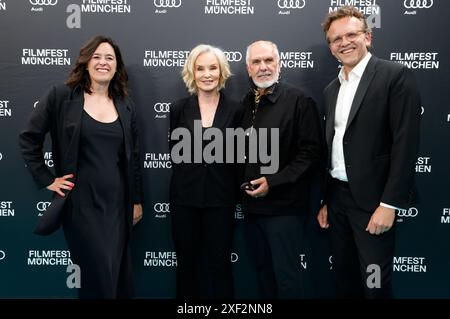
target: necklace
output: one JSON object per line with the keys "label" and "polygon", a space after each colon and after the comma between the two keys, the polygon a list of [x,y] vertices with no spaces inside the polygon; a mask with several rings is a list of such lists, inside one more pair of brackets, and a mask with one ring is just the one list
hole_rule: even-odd
{"label": "necklace", "polygon": [[256,115],[262,94],[256,89],[254,91],[255,96],[254,100],[255,104],[253,109],[252,112],[252,118],[250,132],[249,134],[250,136],[253,132],[255,121]]}

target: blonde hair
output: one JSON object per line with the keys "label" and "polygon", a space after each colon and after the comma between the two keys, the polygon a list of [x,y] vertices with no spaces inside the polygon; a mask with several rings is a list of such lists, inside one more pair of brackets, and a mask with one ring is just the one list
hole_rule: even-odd
{"label": "blonde hair", "polygon": [[218,90],[224,88],[227,80],[231,75],[230,67],[227,58],[222,50],[216,47],[210,45],[204,44],[200,44],[193,48],[190,52],[185,62],[182,72],[182,78],[190,94],[196,94],[198,89],[195,82],[194,71],[195,62],[200,54],[209,52],[213,53],[219,62],[220,74],[218,86]]}

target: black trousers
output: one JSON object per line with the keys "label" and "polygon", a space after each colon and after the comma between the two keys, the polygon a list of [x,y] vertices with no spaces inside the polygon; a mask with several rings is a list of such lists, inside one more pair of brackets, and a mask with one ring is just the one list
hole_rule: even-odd
{"label": "black trousers", "polygon": [[302,275],[300,268],[300,255],[302,251],[303,235],[306,216],[302,215],[284,215],[280,216],[251,214],[245,214],[246,224],[246,238],[250,255],[256,268],[260,297],[266,299],[271,298],[288,299],[301,298],[304,296]]}
{"label": "black trousers", "polygon": [[[330,192],[328,203],[328,217],[330,225],[333,270],[336,283],[337,298],[366,298],[371,299],[380,298],[385,299],[392,298],[392,267],[395,245],[395,226],[386,232],[379,235],[373,235],[365,230],[373,212],[364,211],[357,206],[350,191],[348,183],[332,179],[329,186]],[[376,280],[374,276],[377,272],[372,265],[381,270],[381,277]],[[378,282],[379,287],[373,285]]]}
{"label": "black trousers", "polygon": [[[171,205],[172,232],[177,258],[177,298],[184,299],[210,298],[219,299],[228,299],[233,298],[234,294],[231,258],[231,251],[234,232],[234,207],[217,207],[201,208],[175,205]],[[210,276],[206,276],[202,271],[202,251],[206,254],[206,262]],[[210,282],[210,289],[203,289],[205,282]]]}

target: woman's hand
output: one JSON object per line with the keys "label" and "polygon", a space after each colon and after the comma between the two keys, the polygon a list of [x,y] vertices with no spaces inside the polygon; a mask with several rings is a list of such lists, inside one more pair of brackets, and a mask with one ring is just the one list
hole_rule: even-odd
{"label": "woman's hand", "polygon": [[142,205],[140,204],[134,204],[133,209],[133,225],[135,225],[142,219],[143,213]]}
{"label": "woman's hand", "polygon": [[55,178],[54,182],[48,186],[46,188],[57,193],[58,194],[63,197],[65,196],[64,192],[61,190],[72,190],[72,189],[75,185],[75,184],[67,179],[72,178],[75,176],[73,174],[69,174],[67,175],[63,175],[65,176]]}

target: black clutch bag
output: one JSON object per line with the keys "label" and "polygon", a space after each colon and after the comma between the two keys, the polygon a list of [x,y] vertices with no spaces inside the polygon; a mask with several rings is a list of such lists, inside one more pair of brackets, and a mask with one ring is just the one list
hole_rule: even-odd
{"label": "black clutch bag", "polygon": [[63,208],[66,200],[68,196],[68,191],[64,197],[57,194],[54,197],[50,205],[39,219],[33,231],[34,234],[44,236],[50,235],[59,229],[62,223],[63,212]]}

